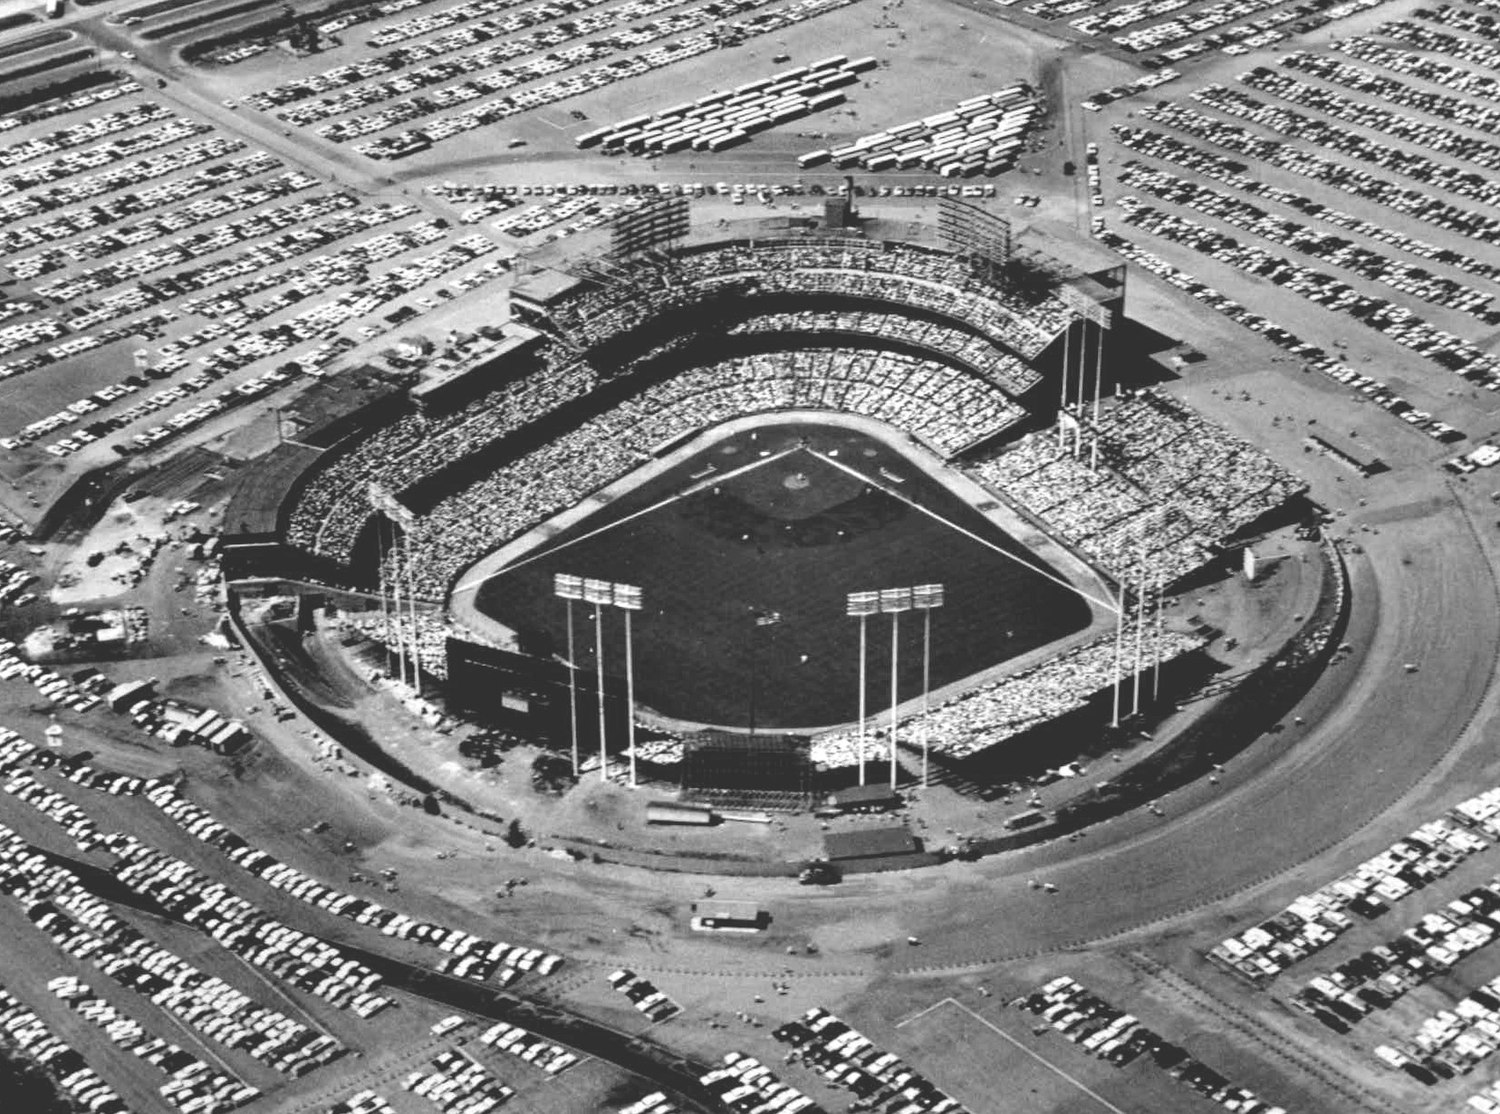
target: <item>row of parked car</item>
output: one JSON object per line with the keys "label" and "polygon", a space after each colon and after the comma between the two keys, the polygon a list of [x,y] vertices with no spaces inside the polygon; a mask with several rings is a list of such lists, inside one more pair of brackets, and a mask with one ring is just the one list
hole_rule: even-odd
{"label": "row of parked car", "polygon": [[495,1022],[478,1037],[481,1043],[516,1056],[552,1075],[559,1074],[578,1062],[577,1054],[533,1034],[521,1027],[507,1022]]}
{"label": "row of parked car", "polygon": [[[63,829],[81,851],[103,850],[117,857],[111,871],[123,883],[186,923],[206,932],[253,965],[365,1018],[374,1015],[394,1003],[373,993],[381,980],[377,975],[335,947],[269,919],[252,904],[188,865],[125,833],[103,833],[86,812],[61,795],[40,784],[21,764],[41,753],[24,740],[13,739],[0,750],[0,764],[10,773],[2,788],[39,811]],[[308,1070],[340,1051],[335,1041],[314,1050],[321,1058],[306,1057],[294,1070]]]}
{"label": "row of parked car", "polygon": [[[1500,1049],[1500,978],[1495,978],[1460,999],[1451,1010],[1443,1010],[1423,1020],[1409,1041],[1377,1046],[1375,1053],[1383,1062],[1429,1085],[1472,1071],[1484,1060]],[[1476,1102],[1471,1097],[1469,1105],[1492,1114],[1500,1107],[1498,1102]]]}
{"label": "row of parked car", "polygon": [[0,558],[0,604],[17,605],[29,602],[37,597],[29,589],[38,579],[37,574],[15,562],[8,559]]}
{"label": "row of parked car", "polygon": [[[1123,128],[1114,133],[1123,145],[1161,160],[1172,162],[1252,196],[1277,202],[1345,230],[1353,231],[1406,252],[1483,278],[1500,279],[1500,264],[1451,247],[1441,247],[1411,235],[1393,223],[1377,223],[1331,207],[1298,192],[1277,186],[1246,174],[1242,164],[1186,142],[1172,135],[1147,129]],[[1232,111],[1258,104],[1238,91],[1215,88],[1202,100],[1218,108]],[[1272,115],[1291,129],[1292,125],[1279,110]],[[1403,211],[1411,207],[1405,199],[1394,199]]]}
{"label": "row of parked car", "polygon": [[1150,90],[1180,78],[1182,73],[1172,67],[1164,67],[1132,80],[1092,94],[1079,103],[1086,111],[1097,112],[1106,105]]}
{"label": "row of parked car", "polygon": [[1500,804],[1493,793],[1467,799],[1446,816],[1431,820],[1331,882],[1291,902],[1282,912],[1221,942],[1210,951],[1209,958],[1257,982],[1272,979],[1293,964],[1328,945],[1337,936],[1353,926],[1349,912],[1370,920],[1383,914],[1393,904],[1451,872],[1460,862],[1489,848],[1500,833],[1500,812],[1488,813],[1482,821],[1473,819],[1474,813]]}
{"label": "row of parked car", "polygon": [[[1231,114],[1273,127],[1291,137],[1337,151],[1357,161],[1390,170],[1424,183],[1439,185],[1453,193],[1479,202],[1492,203],[1496,195],[1495,179],[1468,166],[1432,157],[1418,147],[1493,170],[1500,159],[1500,148],[1489,139],[1472,137],[1453,127],[1441,116],[1431,121],[1408,110],[1398,111],[1264,66],[1240,75],[1245,87],[1342,122],[1361,124],[1412,146],[1400,147],[1374,140],[1329,122],[1280,105],[1268,104],[1241,93],[1232,106],[1225,87],[1207,86],[1198,98]],[[1375,189],[1373,178],[1356,178],[1362,192]]]}
{"label": "row of parked car", "polygon": [[1336,1032],[1345,1032],[1374,1009],[1387,1009],[1412,989],[1452,969],[1464,957],[1493,942],[1500,924],[1500,877],[1448,901],[1444,912],[1427,912],[1419,922],[1385,944],[1366,950],[1325,975],[1315,977],[1293,997],[1293,1003]]}
{"label": "row of parked car", "polygon": [[788,1059],[800,1061],[820,1074],[833,1085],[848,1089],[856,1096],[850,1110],[880,1112],[884,1114],[963,1114],[965,1107],[895,1055],[885,1051],[826,1009],[813,1006],[798,1019],[773,1030],[772,1037],[793,1047]]}
{"label": "row of parked car", "polygon": [[653,1022],[665,1021],[681,1012],[681,1006],[648,980],[626,969],[620,969],[610,974],[607,979],[612,988],[629,998],[633,1006]]}
{"label": "row of parked car", "polygon": [[515,1091],[495,1077],[486,1067],[457,1049],[447,1049],[431,1060],[426,1071],[420,1070],[408,1074],[402,1081],[402,1088],[427,1099],[447,1114],[488,1114],[513,1097]]}
{"label": "row of parked car", "polygon": [[29,919],[62,950],[93,965],[121,986],[142,994],[204,1040],[239,1049],[286,1074],[300,1075],[340,1053],[337,1042],[274,1010],[252,1002],[246,995],[156,944],[117,917],[110,906],[87,890],[74,873],[51,863],[8,828],[0,827],[0,888],[25,910]]}
{"label": "row of parked car", "polygon": [[[375,159],[400,158],[468,131],[494,124],[526,111],[549,105],[710,52],[727,40],[741,41],[775,32],[846,5],[851,0],[799,0],[786,7],[760,11],[772,0],[720,0],[678,11],[605,38],[582,43],[448,87],[424,98],[425,105],[413,100],[389,107],[371,121],[380,128],[389,127],[391,115],[430,114],[430,105],[450,106],[472,101],[571,68],[569,76],[516,91],[461,112],[438,114],[421,122],[421,127],[356,145],[355,151]],[[326,138],[347,138],[357,128],[367,135],[373,130],[367,122],[347,120],[323,126],[319,131]],[[605,61],[612,53],[622,53],[653,42],[657,44],[641,52]],[[497,52],[491,48],[483,54],[497,61]],[[587,69],[577,68],[589,61],[601,62]],[[735,14],[746,17],[728,22]],[[438,65],[461,65],[458,61]]]}
{"label": "row of parked car", "polygon": [[1286,1114],[1285,1109],[1258,1097],[1250,1090],[1235,1085],[1223,1075],[1192,1057],[1186,1050],[1139,1023],[1138,1019],[1105,1001],[1068,976],[1058,976],[1019,1001],[1019,1008],[1040,1018],[1090,1054],[1119,1068],[1145,1056],[1180,1082],[1236,1114]]}
{"label": "row of parked car", "polygon": [[59,976],[48,981],[48,989],[81,1017],[102,1029],[114,1044],[168,1075],[170,1080],[157,1088],[163,1099],[183,1114],[201,1111],[233,1110],[257,1098],[260,1093],[258,1089],[231,1075],[213,1070],[208,1064],[180,1047],[160,1037],[149,1035],[140,1022],[126,1014],[106,999],[97,996],[87,984],[73,976]]}
{"label": "row of parked car", "polygon": [[647,1094],[620,1109],[616,1114],[676,1114],[677,1108],[666,1097],[664,1093],[659,1091]]}
{"label": "row of parked car", "polygon": [[1500,358],[1487,352],[1467,340],[1424,321],[1412,311],[1380,296],[1364,294],[1327,272],[1293,262],[1259,245],[1245,244],[1197,221],[1121,198],[1124,222],[1150,233],[1194,249],[1243,272],[1259,276],[1288,289],[1315,304],[1346,315],[1404,347],[1458,373],[1471,382],[1491,390],[1500,389]]}
{"label": "row of parked car", "polygon": [[206,122],[179,117],[169,117],[159,126],[91,146],[86,150],[65,152],[47,161],[0,175],[0,197],[8,196],[78,175],[113,163],[117,163],[210,131],[213,127]]}
{"label": "row of parked car", "polygon": [[[372,1017],[395,1004],[392,1000],[376,993],[382,977],[338,948],[278,922],[259,911],[256,906],[186,864],[127,835],[111,837],[111,848],[122,860],[113,871],[131,889],[155,901],[182,920],[203,930],[254,966],[362,1018]],[[315,903],[319,895],[309,892],[307,897]]]}
{"label": "row of parked car", "polygon": [[[43,698],[54,704],[64,705],[85,712],[99,703],[98,695],[83,688],[45,666],[27,661],[21,654],[19,646],[10,640],[0,638],[0,680],[19,679],[29,681]],[[10,733],[0,727],[0,741]]]}
{"label": "row of parked car", "polygon": [[1357,372],[1335,355],[1304,340],[1296,334],[1232,299],[1112,230],[1096,225],[1093,233],[1102,243],[1137,265],[1183,291],[1232,320],[1264,336],[1285,351],[1303,361],[1305,366],[1356,389],[1363,395],[1436,440],[1443,442],[1461,440],[1464,434],[1449,424],[1417,408],[1382,382]]}
{"label": "row of parked car", "polygon": [[[145,429],[115,447],[123,455],[151,447],[305,375],[320,376],[324,367],[359,342],[346,335],[332,335],[341,325],[387,306],[389,302],[498,249],[490,239],[477,235],[456,242],[430,255],[417,257],[327,302],[316,304],[280,324],[245,335],[199,358],[208,370],[155,395],[120,415],[105,419],[43,448],[56,456],[79,450],[86,442],[141,417],[143,407],[192,394],[234,370],[263,359],[286,354],[297,344],[330,337],[288,362],[175,413],[159,425]],[[346,246],[333,259],[318,257],[313,267],[271,271],[244,285],[293,280],[299,284],[284,291],[283,296],[248,306],[190,336],[162,348],[170,360],[187,347],[265,317],[304,298],[307,288],[320,289],[368,276],[363,264],[438,239],[444,234],[436,221]],[[509,263],[499,259],[483,270],[483,282],[507,272]]]}
{"label": "row of parked car", "polygon": [[1145,191],[1163,200],[1196,209],[1272,243],[1341,267],[1431,304],[1473,316],[1487,325],[1500,324],[1500,309],[1495,308],[1495,299],[1488,291],[1391,257],[1334,232],[1320,231],[1218,190],[1133,160],[1120,169],[1120,185]]}
{"label": "row of parked car", "polygon": [[107,136],[171,118],[171,112],[162,105],[147,102],[133,104],[116,111],[97,114],[84,121],[53,132],[0,148],[0,170],[76,147],[90,145]]}
{"label": "row of parked car", "polygon": [[[506,983],[515,976],[503,976],[505,969],[552,974],[562,964],[562,957],[536,948],[485,939],[444,926],[415,919],[382,906],[373,901],[326,886],[301,871],[252,846],[224,826],[208,812],[185,798],[174,784],[159,782],[149,785],[144,796],[191,835],[226,852],[235,864],[302,900],[314,903],[328,912],[376,928],[383,934],[436,948],[454,957],[472,957],[497,964]],[[480,967],[467,971],[464,977],[481,978]]]}
{"label": "row of parked car", "polygon": [[94,1114],[128,1114],[127,1108],[118,1094],[103,1081],[78,1052],[55,1035],[39,1017],[4,988],[0,986],[0,1043],[18,1048],[27,1058],[35,1062],[51,1077],[59,1091],[76,1108]]}
{"label": "row of parked car", "polygon": [[724,1107],[739,1114],[796,1114],[818,1110],[811,1098],[789,1084],[782,1082],[764,1065],[754,1058],[736,1051],[725,1053],[722,1067],[712,1070],[700,1077],[700,1083],[718,1096]]}

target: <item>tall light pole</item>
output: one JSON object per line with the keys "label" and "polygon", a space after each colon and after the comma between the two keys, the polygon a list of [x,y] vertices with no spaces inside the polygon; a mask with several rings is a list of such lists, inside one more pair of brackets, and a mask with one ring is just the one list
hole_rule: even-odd
{"label": "tall light pole", "polygon": [[589,578],[584,581],[584,600],[592,604],[596,634],[596,665],[598,720],[601,782],[608,782],[606,724],[604,684],[602,606],[611,602],[613,597],[610,582]]}
{"label": "tall light pole", "polygon": [[576,682],[576,660],[574,656],[572,602],[577,599],[592,605],[595,628],[596,672],[601,780],[608,781],[603,628],[604,607],[612,606],[625,611],[627,723],[631,787],[637,784],[634,711],[633,633],[631,613],[642,608],[642,590],[636,586],[557,573],[554,577],[554,594],[566,601],[568,606],[568,642],[573,762],[575,778],[578,772],[579,757]]}
{"label": "tall light pole", "polygon": [[847,594],[846,614],[860,618],[859,669],[859,718],[858,745],[859,783],[863,786],[866,782],[866,758],[867,684],[866,671],[867,649],[867,622],[870,615],[879,612],[880,593],[867,591]]}
{"label": "tall light pole", "polygon": [[630,759],[630,785],[634,788],[637,784],[637,761],[635,743],[633,664],[632,613],[642,608],[642,590],[637,586],[616,583],[612,585],[614,606],[624,610],[626,651],[627,717],[627,742]]}
{"label": "tall light pole", "polygon": [[[1061,391],[1059,415],[1066,413],[1068,402],[1068,385],[1070,373],[1069,365],[1070,359],[1070,344],[1074,321],[1070,315],[1064,333],[1064,346],[1062,362],[1062,373],[1060,377]],[[1065,444],[1065,431],[1060,419],[1058,425],[1058,447],[1062,448]]]}
{"label": "tall light pole", "polygon": [[891,714],[889,748],[890,788],[894,794],[897,784],[898,688],[899,614],[912,608],[912,588],[883,589],[880,593],[880,610],[892,616],[891,667],[890,691],[891,697]]}
{"label": "tall light pole", "polygon": [[923,691],[923,708],[921,726],[922,752],[922,784],[925,789],[929,783],[929,762],[931,643],[931,629],[932,611],[944,604],[944,585],[935,583],[914,586],[912,590],[913,607],[924,612]]}
{"label": "tall light pole", "polygon": [[1158,565],[1155,583],[1155,612],[1154,657],[1152,685],[1152,699],[1155,704],[1159,694],[1159,678],[1162,650],[1163,628],[1164,573]]}
{"label": "tall light pole", "polygon": [[558,573],[554,577],[554,594],[565,601],[567,616],[567,647],[569,684],[572,769],[575,780],[579,777],[579,754],[578,717],[573,602],[583,598],[583,579],[574,575]]}

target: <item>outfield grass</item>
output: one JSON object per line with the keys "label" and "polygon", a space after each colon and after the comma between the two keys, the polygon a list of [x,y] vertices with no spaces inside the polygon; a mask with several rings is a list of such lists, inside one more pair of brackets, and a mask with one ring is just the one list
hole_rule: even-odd
{"label": "outfield grass", "polygon": [[[660,714],[689,721],[745,727],[754,689],[757,728],[811,727],[849,721],[858,715],[858,624],[844,614],[846,592],[931,582],[946,584],[949,602],[933,618],[932,685],[938,688],[1086,627],[1089,609],[1074,595],[1013,558],[1040,564],[1024,547],[922,474],[886,445],[846,429],[784,424],[720,441],[558,536],[544,554],[488,581],[479,591],[476,606],[517,631],[539,654],[566,651],[566,608],[552,594],[553,574],[563,572],[640,585],[646,604],[634,623],[637,700]],[[724,473],[802,439],[895,490],[996,547],[987,545],[863,482],[809,452],[799,451],[628,521],[620,521],[682,491],[711,462]],[[878,615],[869,621],[868,694],[871,710],[889,705],[891,621]],[[901,700],[920,695],[922,678],[922,621],[908,613],[900,627],[899,667]],[[606,611],[605,663],[611,674],[623,671],[623,619],[618,611]],[[594,670],[592,608],[574,607],[579,667]],[[881,466],[904,478],[899,485],[880,478]],[[761,626],[755,618],[775,613],[778,620]],[[586,538],[610,521],[620,524]]]}

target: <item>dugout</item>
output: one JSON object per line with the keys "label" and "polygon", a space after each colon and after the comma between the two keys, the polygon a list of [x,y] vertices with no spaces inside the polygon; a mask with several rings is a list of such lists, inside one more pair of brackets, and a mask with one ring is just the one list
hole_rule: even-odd
{"label": "dugout", "polygon": [[800,811],[810,804],[813,780],[809,738],[801,735],[746,735],[708,729],[685,738],[680,772],[682,799],[731,807]]}

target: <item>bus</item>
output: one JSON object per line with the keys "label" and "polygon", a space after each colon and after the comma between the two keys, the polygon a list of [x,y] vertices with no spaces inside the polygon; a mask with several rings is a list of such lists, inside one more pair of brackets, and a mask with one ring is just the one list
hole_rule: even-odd
{"label": "bus", "polygon": [[807,169],[818,166],[829,161],[831,154],[827,149],[821,149],[804,154],[798,158],[798,165],[800,169]]}

